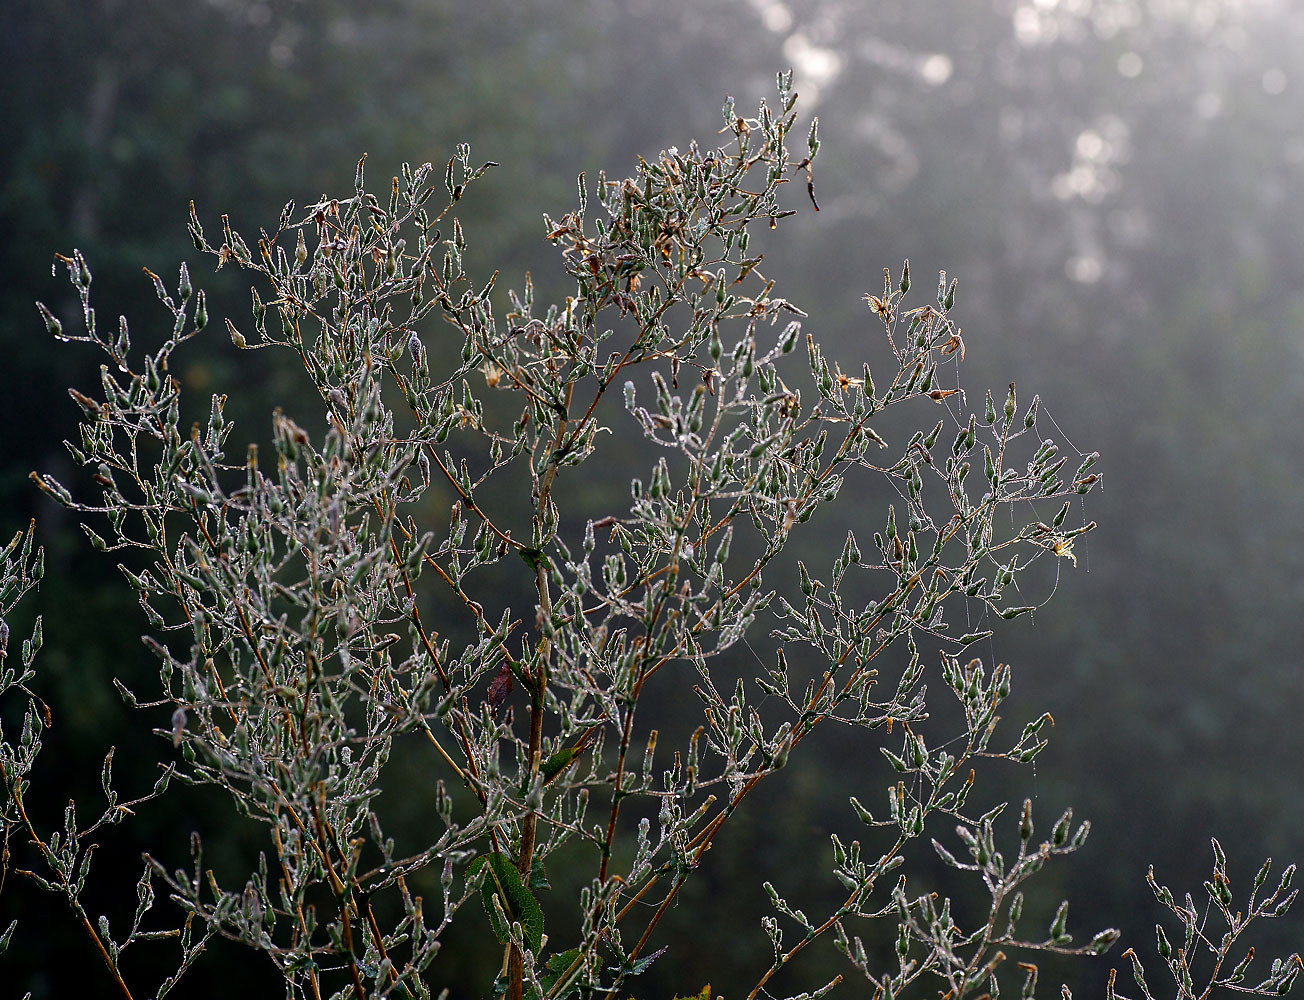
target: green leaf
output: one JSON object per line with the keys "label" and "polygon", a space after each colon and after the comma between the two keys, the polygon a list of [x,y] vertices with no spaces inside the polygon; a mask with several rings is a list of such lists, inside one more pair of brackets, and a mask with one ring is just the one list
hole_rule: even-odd
{"label": "green leaf", "polygon": [[540,773],[544,780],[545,785],[551,782],[576,760],[587,747],[587,743],[576,746],[565,748],[549,756],[540,766]]}
{"label": "green leaf", "polygon": [[[567,971],[580,955],[579,948],[574,948],[567,951],[555,954],[549,957],[546,963],[547,972],[539,977],[540,985],[545,995],[552,995],[552,991],[560,976]],[[582,980],[577,976],[572,979],[570,983],[554,996],[554,1000],[560,1000],[577,989]]]}
{"label": "green leaf", "polygon": [[[663,947],[655,952],[633,961],[623,963],[621,968],[625,976],[636,976],[641,974],[668,949]],[[705,989],[709,990],[709,986]]]}
{"label": "green leaf", "polygon": [[468,869],[468,878],[475,877],[481,868],[488,868],[482,887],[482,898],[496,935],[501,943],[509,942],[508,927],[503,925],[493,902],[496,895],[509,920],[521,923],[526,947],[537,954],[541,944],[544,920],[541,908],[522,882],[520,874],[509,858],[501,852],[492,852],[475,859]]}
{"label": "green leaf", "polygon": [[547,556],[541,549],[535,548],[521,548],[517,550],[519,556],[536,572],[542,567],[546,569],[551,567]]}
{"label": "green leaf", "polygon": [[537,855],[532,859],[529,881],[529,888],[533,891],[550,890],[551,886],[542,859]]}

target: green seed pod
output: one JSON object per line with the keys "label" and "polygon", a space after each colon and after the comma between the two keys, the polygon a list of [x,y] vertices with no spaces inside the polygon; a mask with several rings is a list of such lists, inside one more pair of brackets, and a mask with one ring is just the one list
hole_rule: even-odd
{"label": "green seed pod", "polygon": [[238,331],[229,318],[225,321],[227,326],[230,338],[235,346],[240,349],[247,349],[247,344],[245,339]]}
{"label": "green seed pod", "polygon": [[1039,395],[1035,395],[1025,416],[1024,423],[1025,429],[1031,429],[1036,420],[1039,404]]}
{"label": "green seed pod", "polygon": [[1066,500],[1064,504],[1052,521],[1052,527],[1060,527],[1064,522],[1067,516],[1070,506],[1070,502]]}
{"label": "green seed pod", "polygon": [[1053,830],[1051,840],[1052,846],[1057,847],[1063,846],[1068,841],[1069,829],[1073,810],[1069,809],[1064,813],[1056,824]]}
{"label": "green seed pod", "polygon": [[68,339],[63,336],[61,323],[43,303],[37,302],[36,305],[46,325],[47,332],[57,339],[63,340]]}
{"label": "green seed pod", "polygon": [[922,441],[923,447],[930,450],[934,445],[945,421],[939,420],[933,429]]}

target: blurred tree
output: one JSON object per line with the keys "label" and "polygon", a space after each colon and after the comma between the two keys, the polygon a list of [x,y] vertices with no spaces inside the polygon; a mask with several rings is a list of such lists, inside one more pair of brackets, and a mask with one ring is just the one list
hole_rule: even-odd
{"label": "blurred tree", "polygon": [[[841,70],[823,92],[831,109],[861,108],[865,131],[831,147],[823,166],[827,204],[838,197],[833,159],[872,164],[869,197],[846,188],[848,246],[867,234],[922,261],[945,260],[960,276],[977,314],[967,329],[992,349],[989,371],[1054,387],[1063,427],[1100,426],[1111,486],[1093,513],[1107,530],[1089,544],[1090,576],[1074,582],[1076,600],[1048,608],[1039,631],[1012,636],[999,655],[1047,667],[1030,698],[1050,698],[1074,728],[1059,732],[1049,781],[1074,781],[1073,760],[1096,759],[1103,779],[1082,803],[1112,846],[1093,883],[1117,900],[1150,861],[1167,861],[1189,876],[1203,860],[1203,838],[1215,831],[1241,852],[1301,856],[1304,804],[1275,781],[1276,762],[1304,760],[1304,737],[1293,721],[1304,708],[1298,657],[1304,635],[1295,607],[1304,573],[1298,546],[1285,542],[1303,514],[1295,484],[1304,478],[1300,419],[1300,203],[1286,195],[1300,184],[1304,160],[1298,81],[1289,76],[1304,51],[1304,17],[1288,4],[1141,4],[1119,2],[952,4],[943,15],[903,4],[868,15],[841,4],[805,6],[794,29],[841,55]],[[1158,831],[1173,857],[1146,857],[1139,847]]]}

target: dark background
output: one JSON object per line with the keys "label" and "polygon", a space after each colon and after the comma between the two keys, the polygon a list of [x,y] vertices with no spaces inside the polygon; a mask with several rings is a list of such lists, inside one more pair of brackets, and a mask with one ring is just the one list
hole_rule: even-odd
{"label": "dark background", "polygon": [[[57,823],[70,792],[97,803],[99,760],[117,744],[116,782],[127,791],[149,782],[158,742],[113,692],[113,675],[147,689],[152,668],[138,638],[145,624],[115,569],[26,478],[33,468],[81,482],[60,442],[75,435],[76,410],[63,388],[96,384],[99,358],[48,339],[32,302],[39,298],[70,319],[75,303],[49,269],[53,251],[87,253],[102,324],[126,312],[141,338],[160,314],[142,265],[172,280],[183,258],[223,311],[244,315],[239,276],[196,259],[183,225],[191,198],[207,223],[225,211],[247,236],[274,222],[283,202],[346,189],[362,151],[378,188],[402,161],[444,163],[459,140],[501,165],[470,191],[465,210],[471,274],[502,268],[501,289],[532,270],[542,301],[567,293],[540,218],[572,207],[577,172],[632,173],[635,155],[714,138],[726,93],[746,112],[772,93],[775,70],[794,66],[803,117],[821,117],[817,215],[791,190],[799,216],[765,245],[767,274],[812,315],[806,325],[850,371],[875,333],[861,298],[906,256],[922,290],[940,267],[960,279],[957,311],[966,336],[966,384],[1035,393],[1074,446],[1101,452],[1105,485],[1084,508],[1098,522],[1048,607],[1001,630],[981,655],[1016,665],[1013,718],[1055,715],[1052,744],[1034,769],[992,778],[1003,797],[1033,796],[1046,825],[1069,803],[1095,826],[1086,851],[1043,878],[1050,896],[1070,895],[1079,939],[1108,924],[1149,955],[1157,912],[1143,878],[1149,864],[1180,894],[1207,876],[1210,835],[1227,847],[1238,901],[1262,858],[1304,861],[1304,727],[1301,377],[1304,373],[1304,14],[1287,0],[935,0],[804,0],[572,0],[566,2],[343,0],[9,0],[0,16],[0,441],[0,529],[6,538],[37,515],[48,577],[28,611],[46,617],[38,687],[57,717],[35,778],[45,823]],[[876,804],[889,778],[831,741],[719,848],[666,934],[672,965],[634,991],[647,997],[751,985],[766,961],[753,907],[754,872],[827,850],[828,831],[849,829],[848,788]],[[3,996],[113,996],[69,913],[11,876],[0,898],[0,929],[20,918],[0,979]],[[215,799],[183,792],[104,840],[91,907],[131,907],[143,847],[182,864],[190,828],[204,829],[215,865],[260,849],[260,833],[225,821]],[[289,357],[234,352],[215,324],[177,360],[191,403],[228,391],[239,437],[264,438],[271,407],[301,389]],[[233,948],[182,984],[189,997],[228,995],[247,982],[275,996],[257,958]],[[1261,955],[1300,948],[1304,915],[1261,927]],[[1110,960],[1053,968],[1082,995],[1099,995]],[[484,974],[456,953],[442,970],[458,996],[482,995]],[[845,536],[846,520],[826,525],[834,546]]]}

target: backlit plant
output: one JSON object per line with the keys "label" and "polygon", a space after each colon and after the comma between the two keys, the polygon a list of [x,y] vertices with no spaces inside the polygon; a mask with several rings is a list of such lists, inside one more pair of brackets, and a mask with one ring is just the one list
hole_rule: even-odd
{"label": "backlit plant", "polygon": [[[290,352],[316,391],[311,415],[272,414],[271,447],[232,448],[223,395],[212,396],[207,422],[185,427],[173,355],[209,326],[208,305],[183,264],[175,285],[149,273],[171,325],[157,349],[133,353],[126,321],[106,332],[90,305],[91,272],[80,252],[61,258],[85,312],[76,335],[40,306],[53,336],[93,344],[108,356],[96,392],[69,391],[85,415],[71,454],[103,492],[97,503],[42,473],[32,477],[49,496],[84,515],[91,545],[117,555],[146,618],[160,686],[148,696],[119,686],[128,702],[171,720],[157,732],[172,753],[148,799],[177,781],[220,787],[238,812],[266,826],[266,850],[241,884],[223,884],[205,867],[197,835],[186,868],[147,855],[130,928],[92,918],[80,903],[95,829],[129,817],[104,764],[105,811],[85,826],[72,805],[53,832],[25,810],[26,779],[49,718],[30,686],[40,628],[0,679],[0,695],[30,699],[21,733],[3,743],[5,842],[26,852],[13,870],[66,897],[124,996],[134,996],[119,957],[143,942],[181,949],[176,973],[153,992],[166,994],[216,934],[242,942],[274,962],[291,997],[423,997],[439,994],[442,935],[453,920],[476,922],[502,946],[480,989],[513,998],[622,995],[659,955],[658,925],[754,787],[773,780],[819,726],[862,730],[867,774],[848,800],[868,839],[830,845],[840,903],[811,918],[766,881],[771,962],[725,995],[773,996],[774,977],[817,942],[838,949],[874,997],[938,990],[949,999],[996,992],[1007,958],[1038,952],[1100,954],[1117,932],[1074,940],[1063,902],[1046,930],[1024,928],[1022,886],[1050,859],[1080,848],[1089,831],[1065,813],[1037,840],[1031,808],[975,810],[968,801],[983,758],[1031,762],[1045,745],[1046,714],[1008,733],[998,722],[1012,672],[965,652],[992,632],[966,625],[1033,612],[1018,583],[1036,560],[1075,562],[1076,499],[1097,484],[1096,458],[1041,436],[1040,402],[1008,388],[970,398],[959,379],[966,345],[952,315],[957,285],[943,274],[934,299],[914,304],[908,263],[867,297],[867,325],[887,339],[887,369],[831,360],[763,270],[749,228],[779,226],[783,184],[800,178],[814,210],[815,122],[800,161],[788,154],[796,95],[782,74],[777,105],[747,119],[726,104],[720,146],[666,150],[625,178],[579,178],[577,208],[546,224],[574,289],[563,301],[539,307],[531,283],[499,297],[497,275],[468,275],[458,202],[485,171],[462,145],[443,172],[406,166],[379,195],[368,192],[360,160],[350,196],[285,207],[274,229],[248,242],[225,219],[207,231],[192,208],[195,248],[251,275],[251,316],[215,322],[240,350]],[[858,514],[830,565],[778,560],[806,523],[847,489],[894,500]],[[429,780],[426,840],[383,828],[386,767],[399,755],[418,755]],[[621,425],[643,436],[642,471],[615,502],[566,492],[567,477],[628,437]],[[909,844],[924,837],[984,902],[982,920],[961,926],[950,902],[902,866]],[[7,549],[2,612],[41,578],[31,530]],[[658,741],[644,695],[668,688],[688,716],[683,742]],[[572,899],[548,889],[549,864],[587,865]],[[1285,992],[1301,967],[1298,956],[1277,963],[1256,992]],[[1160,894],[1187,926],[1184,956],[1206,944],[1202,919]],[[928,678],[955,701],[950,729],[926,700]],[[1292,868],[1274,896],[1249,917],[1284,913]],[[1022,960],[1015,971],[1025,998],[1036,989],[1036,967]],[[883,411],[900,407],[919,428],[902,434]],[[1169,947],[1181,997],[1199,995]],[[1211,981],[1242,983],[1220,958]]]}

